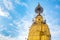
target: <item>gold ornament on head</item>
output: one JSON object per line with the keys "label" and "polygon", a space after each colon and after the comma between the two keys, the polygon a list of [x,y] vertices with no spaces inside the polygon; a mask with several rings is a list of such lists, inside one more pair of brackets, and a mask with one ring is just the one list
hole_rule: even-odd
{"label": "gold ornament on head", "polygon": [[38,4],[38,5],[35,10],[36,14],[37,12],[39,16],[40,14],[41,13],[43,12],[43,8],[41,7],[39,3]]}

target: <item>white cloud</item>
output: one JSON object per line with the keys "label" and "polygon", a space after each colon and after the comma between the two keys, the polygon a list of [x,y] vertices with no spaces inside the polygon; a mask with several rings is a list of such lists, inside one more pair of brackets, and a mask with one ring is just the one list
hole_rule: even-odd
{"label": "white cloud", "polygon": [[15,3],[20,4],[18,5],[24,6],[28,8],[28,5],[24,2],[20,2],[17,0],[15,0]]}
{"label": "white cloud", "polygon": [[5,36],[0,34],[0,40],[27,40],[26,36],[24,35],[20,35],[17,37],[11,38],[13,37],[7,36]]}
{"label": "white cloud", "polygon": [[24,36],[19,36],[18,39],[15,40],[27,40],[26,36],[22,35]]}
{"label": "white cloud", "polygon": [[0,34],[0,40],[27,40],[27,36],[23,34],[18,36],[19,37],[15,37],[13,38],[9,36],[5,36]]}
{"label": "white cloud", "polygon": [[9,17],[10,15],[7,11],[3,11],[2,7],[0,7],[0,16]]}
{"label": "white cloud", "polygon": [[[5,25],[0,25],[0,32],[4,30],[5,30],[7,29],[3,26]],[[2,28],[3,28],[3,29],[2,30]]]}
{"label": "white cloud", "polygon": [[[4,36],[3,34],[0,34],[0,40],[26,40],[27,37],[26,37],[26,35],[24,35],[25,34],[25,32],[22,33],[22,34],[19,34],[19,36],[16,37],[11,37],[11,35],[8,36]],[[0,31],[6,30],[6,28],[3,25],[0,25]],[[10,23],[10,25],[13,25]],[[9,31],[10,32],[10,31]],[[21,33],[21,32],[20,32]]]}
{"label": "white cloud", "polygon": [[53,25],[51,24],[49,25],[51,34],[51,39],[54,40],[60,39],[60,26],[58,25]]}
{"label": "white cloud", "polygon": [[15,38],[11,38],[11,37],[4,36],[0,34],[0,40],[15,40]]}
{"label": "white cloud", "polygon": [[8,0],[3,0],[4,6],[7,8],[5,9],[12,10],[14,9],[12,2]]}

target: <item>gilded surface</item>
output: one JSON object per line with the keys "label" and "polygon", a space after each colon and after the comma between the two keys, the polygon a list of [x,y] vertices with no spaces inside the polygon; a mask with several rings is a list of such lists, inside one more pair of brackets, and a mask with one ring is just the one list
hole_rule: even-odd
{"label": "gilded surface", "polygon": [[50,32],[48,27],[47,24],[44,23],[41,17],[42,16],[37,16],[34,23],[32,25],[29,31],[28,40],[50,40]]}

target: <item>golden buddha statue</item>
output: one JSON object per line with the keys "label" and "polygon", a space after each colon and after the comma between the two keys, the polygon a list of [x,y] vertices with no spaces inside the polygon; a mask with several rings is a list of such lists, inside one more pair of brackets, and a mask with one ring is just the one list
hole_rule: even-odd
{"label": "golden buddha statue", "polygon": [[38,5],[35,10],[35,11],[37,14],[37,16],[36,16],[34,21],[30,29],[29,28],[28,40],[51,40],[50,30],[49,30],[48,26],[44,20],[43,22],[43,16],[42,18],[41,14],[43,11],[43,9],[40,5],[39,3]]}

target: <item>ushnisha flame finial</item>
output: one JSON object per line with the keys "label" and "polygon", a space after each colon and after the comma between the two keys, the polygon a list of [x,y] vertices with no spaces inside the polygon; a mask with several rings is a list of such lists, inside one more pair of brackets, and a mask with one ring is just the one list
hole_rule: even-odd
{"label": "ushnisha flame finial", "polygon": [[39,3],[38,4],[38,5],[35,10],[36,14],[37,12],[39,16],[40,14],[41,13],[43,12],[43,8],[41,7]]}

